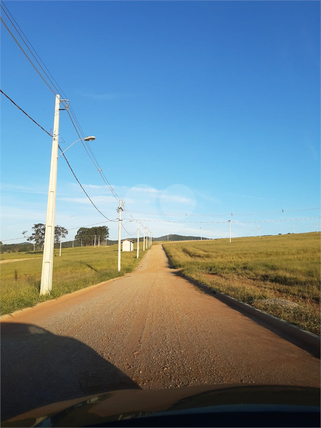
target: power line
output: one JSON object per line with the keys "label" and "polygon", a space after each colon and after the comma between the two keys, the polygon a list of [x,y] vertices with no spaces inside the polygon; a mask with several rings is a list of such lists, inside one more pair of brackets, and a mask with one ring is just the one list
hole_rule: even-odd
{"label": "power line", "polygon": [[29,57],[28,55],[19,43],[6,24],[2,18],[1,16],[0,19],[2,23],[3,23],[10,34],[20,48],[31,64],[42,79],[48,87],[53,94],[55,95],[55,91],[53,90],[37,68]]}
{"label": "power line", "polygon": [[51,134],[47,131],[37,122],[29,115],[18,105],[5,93],[0,88],[0,92],[8,99],[21,111],[31,120],[47,134],[51,137],[52,137],[52,134]]}
{"label": "power line", "polygon": [[[105,218],[109,221],[118,221],[116,220],[112,220],[107,217],[99,210],[83,187],[72,168],[66,157],[64,153],[62,153],[63,156],[67,164],[81,188],[97,211]],[[39,127],[47,134],[52,137],[53,136],[40,125],[29,115],[20,107],[6,94],[0,89],[1,93],[7,97],[11,102]],[[63,151],[60,146],[58,146],[61,152],[63,152]]]}
{"label": "power line", "polygon": [[[109,221],[114,223],[118,219],[112,220],[107,217],[99,210],[83,187],[72,168],[66,157],[63,152],[63,156],[67,164],[81,188],[89,200],[98,212]],[[270,220],[250,221],[231,221],[231,223],[238,224],[254,223],[273,222],[292,221],[296,221],[310,219],[316,219],[321,217],[305,217],[307,218],[289,219]],[[53,136],[46,130],[28,114],[16,103],[0,88],[0,92],[12,103],[21,111],[33,122],[48,135],[51,137]],[[145,219],[141,221],[160,222],[172,223],[205,224],[219,224],[226,223],[229,221],[212,222],[214,221],[200,222],[194,222],[163,220],[159,220]],[[287,210],[285,211],[293,212],[306,211],[320,209],[318,208],[305,208],[307,209],[293,210]],[[133,216],[124,204],[124,211],[130,216],[131,220],[135,220]],[[108,184],[115,196],[119,199],[118,195],[113,191],[109,182]],[[83,144],[83,140],[79,134],[77,130],[75,124],[74,126]],[[124,229],[130,236],[135,234],[131,234],[124,228]],[[58,146],[61,152],[64,151]],[[200,216],[202,214],[194,214]],[[99,164],[97,163],[99,168]]]}
{"label": "power line", "polygon": [[[230,221],[231,220],[219,221],[175,221],[167,220],[147,219],[142,219],[141,221],[149,222],[154,223],[152,222],[161,223],[186,224],[220,224],[229,223]],[[312,217],[298,218],[290,219],[268,220],[244,221],[231,221],[231,223],[236,224],[258,223],[271,222],[276,222],[295,221],[308,220],[317,219],[321,218],[321,216],[316,216],[318,217]]]}
{"label": "power line", "polygon": [[136,232],[132,233],[128,232],[124,226],[122,222],[122,227],[127,234],[131,236],[137,235],[136,234]]}
{"label": "power line", "polygon": [[[92,226],[101,225],[103,223],[108,223],[108,221],[104,221],[106,222],[100,222],[88,225],[78,227],[66,229],[69,231],[79,229],[83,227],[84,228]],[[113,220],[116,221],[118,221],[118,219]]]}
{"label": "power line", "polygon": [[[75,178],[81,188],[91,203],[95,208],[104,218],[110,222],[114,222],[119,220],[115,219],[117,220],[112,220],[105,216],[98,208],[92,200],[80,182],[72,168],[66,157],[64,153],[62,153],[62,157],[63,156],[67,164]],[[62,149],[58,146],[61,151],[62,152]]]}
{"label": "power line", "polygon": [[[49,80],[51,84],[57,92],[59,92],[64,96],[62,89],[61,89],[56,81],[38,54],[35,49],[14,18],[3,1],[2,1],[0,5],[9,20],[16,31],[19,35],[23,42],[42,70],[43,72]],[[51,78],[48,76],[47,71],[51,77]],[[46,68],[47,72],[43,69]],[[37,58],[38,56],[39,60]]]}
{"label": "power line", "polygon": [[[10,34],[22,51],[39,75],[51,91],[55,94],[55,91],[61,93],[67,100],[67,97],[49,71],[21,29],[6,6],[1,4],[2,9],[33,57],[46,77],[45,78],[19,43],[2,18],[0,19]],[[68,115],[77,134],[90,159],[101,176],[103,180],[115,198],[120,199],[119,195],[115,192],[100,166],[98,161],[89,145],[84,140],[84,134],[80,124],[73,110],[72,106],[69,105],[69,109],[66,108]],[[44,71],[44,66],[48,72]],[[40,64],[40,60],[43,65]],[[49,72],[51,79],[48,74]],[[49,79],[50,85],[48,82]]]}
{"label": "power line", "polygon": [[251,221],[245,221],[241,222],[235,221],[231,221],[231,223],[238,224],[256,223],[275,222],[295,221],[308,220],[309,220],[321,218],[320,216],[315,216],[317,217],[310,217],[300,218],[288,219],[270,220]]}

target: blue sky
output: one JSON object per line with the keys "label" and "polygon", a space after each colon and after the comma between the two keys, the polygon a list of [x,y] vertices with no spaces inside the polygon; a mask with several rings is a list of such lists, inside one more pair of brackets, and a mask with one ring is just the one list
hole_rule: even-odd
{"label": "blue sky", "polygon": [[[165,2],[8,1],[4,3],[68,98],[86,135],[96,135],[96,141],[89,143],[104,173],[134,219],[139,220],[157,236],[172,233],[199,236],[202,228],[202,235],[212,238],[229,237],[228,220],[232,220],[232,237],[257,235],[259,225],[263,234],[316,231],[316,222],[320,228],[320,195],[320,3],[312,1]],[[1,175],[2,241],[19,238],[23,230],[31,231],[33,223],[45,222],[51,149],[51,139],[1,94]],[[1,23],[1,89],[49,132],[53,128],[54,96]],[[72,175],[64,160],[60,157],[58,168],[56,223],[70,229],[69,238],[73,237],[77,228],[97,223],[109,225],[111,239],[117,238],[117,222],[104,223],[105,219],[92,206]],[[79,142],[65,153],[77,176],[97,206],[108,218],[116,219],[118,202],[103,181]],[[62,148],[79,139],[66,112],[60,111],[60,139]],[[137,226],[124,211],[123,237],[135,236]],[[2,18],[18,38],[3,12]]]}

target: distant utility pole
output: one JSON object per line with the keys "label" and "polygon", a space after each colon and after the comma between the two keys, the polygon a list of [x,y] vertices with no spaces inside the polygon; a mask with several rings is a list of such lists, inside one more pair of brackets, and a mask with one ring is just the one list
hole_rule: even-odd
{"label": "distant utility pole", "polygon": [[138,220],[137,235],[137,258],[139,258],[139,223],[140,223]]}
{"label": "distant utility pole", "polygon": [[100,247],[100,234],[98,237],[98,247]]}
{"label": "distant utility pole", "polygon": [[295,225],[293,228],[293,232],[295,235]]}
{"label": "distant utility pole", "polygon": [[145,225],[143,228],[143,251],[145,251]]}
{"label": "distant utility pole", "polygon": [[231,220],[229,220],[229,241],[231,244]]}
{"label": "distant utility pole", "polygon": [[72,248],[74,248],[74,239],[72,242]]}
{"label": "distant utility pole", "polygon": [[119,202],[119,206],[117,210],[119,214],[118,231],[118,272],[122,271],[121,270],[121,220],[121,211],[123,210],[122,205],[122,201],[120,198]]}
{"label": "distant utility pole", "polygon": [[62,240],[60,236],[60,247],[59,256],[61,256]]}
{"label": "distant utility pole", "polygon": [[259,237],[260,239],[260,225],[258,225],[258,229]]}
{"label": "distant utility pole", "polygon": [[96,235],[94,235],[94,247],[96,247]]}

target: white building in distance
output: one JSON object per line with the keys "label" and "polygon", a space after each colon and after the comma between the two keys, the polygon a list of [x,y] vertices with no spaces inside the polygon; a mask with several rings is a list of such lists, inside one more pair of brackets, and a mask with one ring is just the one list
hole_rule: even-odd
{"label": "white building in distance", "polygon": [[122,251],[133,251],[134,249],[134,241],[126,239],[122,241]]}

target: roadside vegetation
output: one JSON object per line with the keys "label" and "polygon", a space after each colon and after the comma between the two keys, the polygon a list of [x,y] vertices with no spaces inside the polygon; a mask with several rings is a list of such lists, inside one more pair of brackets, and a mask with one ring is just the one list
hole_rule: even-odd
{"label": "roadside vegetation", "polygon": [[232,239],[231,243],[225,239],[206,241],[199,241],[179,243],[164,243],[163,246],[174,267],[180,268],[183,275],[190,277],[211,287],[263,311],[267,312],[310,332],[320,335],[320,235],[315,233],[270,236]]}
{"label": "roadside vegetation", "polygon": [[[17,310],[33,306],[38,303],[46,300],[56,298],[62,295],[114,278],[121,276],[132,271],[137,265],[139,261],[144,254],[141,246],[140,253],[140,259],[135,258],[137,254],[135,250],[131,252],[122,252],[121,265],[123,269],[119,273],[117,269],[117,261],[118,249],[117,245],[106,247],[107,246],[94,247],[84,247],[63,249],[61,257],[59,257],[59,250],[55,249],[53,280],[53,286],[50,296],[39,296],[42,262],[42,252],[16,253],[2,254],[1,258],[4,262],[1,263],[1,314],[7,314]],[[25,259],[20,261],[10,261],[13,259]]]}

